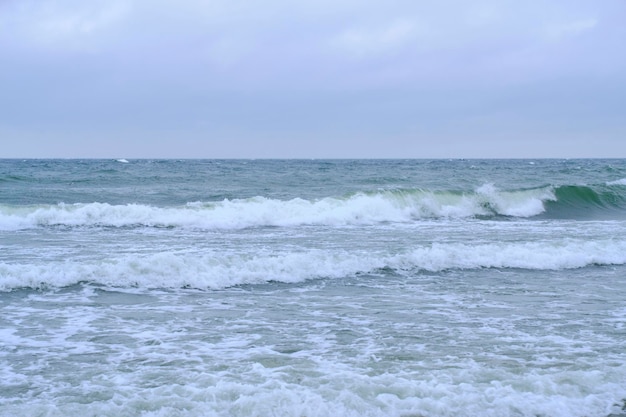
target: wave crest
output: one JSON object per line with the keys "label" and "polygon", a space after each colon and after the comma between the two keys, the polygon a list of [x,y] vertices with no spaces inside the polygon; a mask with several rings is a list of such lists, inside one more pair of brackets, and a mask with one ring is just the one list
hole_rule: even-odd
{"label": "wave crest", "polygon": [[330,197],[312,201],[299,198],[288,200],[281,200],[259,197],[211,202],[195,202],[179,207],[158,207],[140,204],[112,205],[107,203],[65,204],[24,207],[0,206],[0,230],[12,230],[44,226],[92,226],[115,227],[143,226],[152,227],[188,227],[204,229],[231,229],[270,226],[327,225],[373,224],[383,222],[409,222],[425,218],[461,218],[479,216],[503,216],[530,217],[544,212],[544,202],[555,198],[551,188],[516,191],[500,191],[490,185],[486,185],[471,193],[418,190],[388,190],[366,193],[357,193],[343,198]]}
{"label": "wave crest", "polygon": [[552,186],[508,191],[500,190],[491,184],[485,184],[471,192],[412,189],[381,190],[373,192],[359,192],[345,197],[329,197],[316,200],[297,198],[286,200],[273,199],[259,196],[245,199],[227,199],[215,202],[193,202],[179,207],[159,207],[141,204],[114,205],[106,203],[90,203],[29,206],[0,206],[0,230],[15,230],[47,226],[94,227],[184,227],[200,229],[240,229],[250,227],[316,225],[368,225],[387,222],[411,222],[423,219],[454,218],[497,218],[504,217],[525,218],[540,217],[585,219],[603,217],[623,218],[626,214],[626,194],[619,184],[591,186],[575,185]]}
{"label": "wave crest", "polygon": [[382,271],[413,275],[420,271],[436,272],[455,269],[516,268],[535,270],[555,270],[579,268],[591,265],[626,265],[626,241],[605,240],[601,241],[569,240],[559,242],[499,243],[472,245],[456,243],[436,244],[413,248],[401,253],[368,252],[362,251],[313,250],[281,253],[270,252],[250,254],[234,253],[208,253],[197,255],[166,252],[138,257],[134,255],[112,259],[85,261],[49,262],[38,264],[14,264],[0,263],[0,290],[29,287],[33,288],[62,287],[85,281],[112,287],[219,289],[239,285],[272,282],[298,283],[309,279],[328,279],[365,274],[376,274]]}

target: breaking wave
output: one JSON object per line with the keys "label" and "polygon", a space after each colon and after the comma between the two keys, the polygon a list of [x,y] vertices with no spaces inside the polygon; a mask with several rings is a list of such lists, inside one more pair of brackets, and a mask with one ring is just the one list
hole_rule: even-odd
{"label": "breaking wave", "polygon": [[503,191],[488,183],[471,192],[449,191],[436,191],[416,189],[362,192],[343,197],[331,197],[315,200],[298,198],[283,200],[258,197],[210,202],[193,202],[179,207],[161,207],[139,204],[114,205],[106,203],[92,203],[22,206],[0,206],[0,230],[15,230],[49,226],[92,227],[183,227],[202,229],[238,229],[251,227],[315,225],[364,225],[385,222],[410,222],[422,219],[453,218],[532,218],[536,216],[554,218],[588,218],[614,216],[621,218],[626,214],[626,189],[619,183],[598,187],[569,185],[556,187],[548,186],[539,188]]}
{"label": "breaking wave", "polygon": [[512,268],[535,270],[556,270],[580,268],[592,265],[626,265],[626,240],[606,240],[600,241],[568,240],[557,242],[497,243],[474,245],[456,243],[436,244],[412,248],[404,252],[396,253],[364,251],[310,250],[294,252],[226,253],[184,254],[167,252],[141,256],[123,256],[112,259],[16,264],[0,263],[0,291],[26,287],[35,288],[62,287],[87,282],[116,287],[220,289],[238,285],[274,282],[296,283],[311,279],[324,279],[387,272],[401,274],[422,271],[436,272],[455,269]]}

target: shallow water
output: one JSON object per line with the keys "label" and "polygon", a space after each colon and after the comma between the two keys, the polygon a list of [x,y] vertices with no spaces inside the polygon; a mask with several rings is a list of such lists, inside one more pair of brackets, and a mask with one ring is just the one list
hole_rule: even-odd
{"label": "shallow water", "polygon": [[[626,161],[459,161],[129,161],[25,161],[2,161],[0,216],[0,416],[110,415],[121,416],[619,416],[626,396],[626,221],[621,203],[626,195]],[[66,186],[80,177],[83,183],[79,192]]]}

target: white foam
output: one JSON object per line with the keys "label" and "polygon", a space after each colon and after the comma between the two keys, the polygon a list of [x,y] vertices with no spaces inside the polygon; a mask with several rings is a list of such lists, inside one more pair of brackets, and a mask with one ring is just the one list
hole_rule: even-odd
{"label": "white foam", "polygon": [[186,227],[206,229],[236,229],[261,226],[337,225],[365,225],[383,222],[407,222],[427,218],[460,218],[495,214],[522,217],[532,217],[544,211],[543,201],[554,200],[554,195],[551,188],[511,192],[502,192],[487,184],[472,194],[438,193],[427,191],[384,191],[372,194],[359,193],[347,198],[330,197],[314,201],[297,198],[286,201],[261,197],[207,203],[197,202],[177,207],[158,207],[139,204],[113,205],[106,203],[66,204],[20,207],[0,206],[0,230],[13,230],[44,226],[112,226]]}
{"label": "white foam", "polygon": [[593,265],[626,265],[626,241],[606,241],[566,240],[556,242],[502,243],[472,245],[456,243],[436,244],[411,248],[401,253],[335,250],[313,250],[294,252],[257,251],[253,254],[243,253],[214,252],[199,254],[190,254],[166,252],[149,255],[126,255],[112,259],[21,264],[0,263],[0,289],[5,290],[22,287],[62,287],[85,281],[116,287],[169,288],[180,288],[185,287],[218,289],[243,284],[257,284],[272,281],[291,283],[318,278],[338,278],[361,273],[373,273],[383,268],[389,268],[398,272],[421,270],[438,271],[453,269],[499,268],[518,268],[538,270],[555,270],[577,268]]}
{"label": "white foam", "polygon": [[626,178],[621,179],[612,181],[605,183],[608,185],[626,185]]}
{"label": "white foam", "polygon": [[500,191],[490,184],[486,184],[476,189],[477,195],[485,197],[485,203],[492,207],[493,211],[502,215],[517,217],[530,217],[538,215],[545,211],[544,204],[545,201],[556,201],[556,198],[551,188],[536,189],[512,192]]}
{"label": "white foam", "polygon": [[[619,405],[614,401],[626,392],[617,381],[599,377],[593,372],[562,372],[557,374],[525,372],[520,374],[490,372],[499,379],[478,383],[477,378],[489,375],[490,371],[470,364],[471,369],[453,367],[430,375],[406,375],[390,374],[374,375],[354,369],[346,369],[336,362],[334,368],[321,368],[322,375],[313,379],[304,375],[298,384],[288,368],[276,370],[257,364],[239,369],[240,374],[191,371],[187,376],[182,373],[172,375],[173,381],[163,381],[157,385],[147,383],[141,386],[129,376],[118,374],[112,379],[109,369],[102,369],[102,376],[94,374],[94,380],[82,382],[81,389],[90,395],[90,401],[77,401],[66,394],[71,388],[54,386],[47,388],[63,394],[54,399],[43,396],[31,399],[25,404],[9,404],[3,408],[11,416],[40,415],[58,416],[81,415],[117,416],[129,414],[147,416],[248,416],[323,417],[332,416],[343,417],[458,416],[511,417],[523,415],[545,415],[560,417],[606,416],[612,411],[619,412]],[[153,377],[163,375],[159,369],[150,369]]]}

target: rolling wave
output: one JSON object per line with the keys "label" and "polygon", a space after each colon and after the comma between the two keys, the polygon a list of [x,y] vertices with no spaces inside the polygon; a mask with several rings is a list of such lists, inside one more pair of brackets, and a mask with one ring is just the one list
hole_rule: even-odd
{"label": "rolling wave", "polygon": [[612,182],[605,185],[592,186],[576,185],[568,185],[555,188],[555,199],[551,201],[546,201],[546,211],[551,217],[568,218],[582,218],[609,217],[620,213],[625,214],[626,210],[626,183],[616,182]]}
{"label": "rolling wave", "polygon": [[561,240],[554,242],[503,242],[475,245],[456,243],[443,243],[414,247],[399,253],[342,250],[266,251],[247,253],[212,252],[200,254],[190,254],[167,252],[139,256],[135,255],[117,256],[113,258],[20,264],[0,263],[0,290],[6,291],[18,288],[58,288],[86,282],[115,287],[220,289],[240,285],[274,282],[295,283],[313,279],[329,279],[366,274],[395,273],[412,275],[417,271],[437,272],[457,269],[466,270],[486,268],[513,268],[535,270],[558,270],[580,268],[592,265],[626,265],[626,240],[604,240],[599,241],[573,240]]}
{"label": "rolling wave", "polygon": [[11,174],[1,175],[0,173],[0,184],[5,183],[12,183],[29,182],[33,182],[32,178],[30,178],[26,176]]}
{"label": "rolling wave", "polygon": [[106,203],[90,203],[24,206],[0,206],[0,230],[15,230],[49,226],[92,227],[183,227],[202,229],[240,229],[250,227],[316,225],[366,225],[387,222],[410,222],[422,219],[453,218],[546,218],[574,218],[587,219],[601,217],[623,218],[626,214],[626,188],[620,183],[597,186],[583,186],[571,185],[502,191],[487,183],[471,192],[423,190],[419,189],[389,190],[356,193],[345,197],[331,197],[315,200],[298,198],[283,200],[258,197],[210,202],[195,202],[175,207],[162,207],[140,204],[114,205]]}

